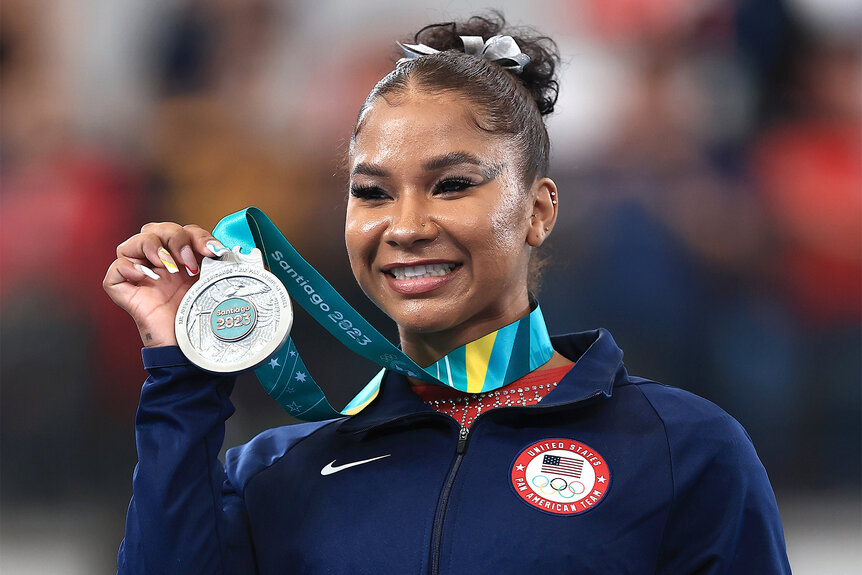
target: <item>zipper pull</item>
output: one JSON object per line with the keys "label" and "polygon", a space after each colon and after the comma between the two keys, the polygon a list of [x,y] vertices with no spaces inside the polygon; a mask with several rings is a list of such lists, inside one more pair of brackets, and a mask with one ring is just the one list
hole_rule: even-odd
{"label": "zipper pull", "polygon": [[469,427],[462,426],[459,431],[459,437],[456,449],[456,454],[462,454],[466,451],[466,446],[469,434]]}

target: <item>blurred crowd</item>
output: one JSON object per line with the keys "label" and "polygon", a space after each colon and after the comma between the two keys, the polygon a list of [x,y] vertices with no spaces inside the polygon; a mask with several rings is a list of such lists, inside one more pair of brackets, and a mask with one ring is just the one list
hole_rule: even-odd
{"label": "blurred crowd", "polygon": [[[747,427],[778,491],[859,490],[862,319],[862,9],[853,0],[547,0],[531,3],[499,2],[511,22],[532,24],[557,39],[565,60],[558,111],[551,119],[552,175],[560,189],[561,219],[546,251],[550,260],[539,295],[553,331],[607,327],[625,351],[629,371],[693,391],[717,402]],[[132,423],[143,374],[136,329],[99,287],[117,245],[148,221],[172,220],[212,227],[224,215],[248,205],[263,207],[290,240],[354,305],[387,334],[395,333],[352,283],[343,246],[346,145],[362,98],[398,57],[392,42],[427,22],[470,15],[469,1],[455,13],[431,10],[421,2],[228,0],[4,0],[0,22],[0,410],[2,453],[0,504],[7,508],[78,501],[124,509],[135,459]],[[332,341],[302,316],[293,331],[317,380],[335,382],[344,370],[374,373],[374,368],[342,351],[331,361]],[[228,443],[242,442],[263,428],[290,421],[246,378],[235,392],[240,408],[230,425]],[[352,391],[335,387],[328,391],[344,404]]]}

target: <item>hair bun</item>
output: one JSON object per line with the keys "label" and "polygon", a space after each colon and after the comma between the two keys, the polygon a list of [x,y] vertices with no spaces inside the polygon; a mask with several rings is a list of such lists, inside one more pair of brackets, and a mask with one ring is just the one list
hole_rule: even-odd
{"label": "hair bun", "polygon": [[507,35],[513,38],[522,52],[530,57],[530,63],[526,65],[521,73],[512,76],[529,91],[542,116],[552,113],[558,97],[559,85],[556,76],[560,58],[557,44],[550,38],[539,34],[532,29],[507,27],[504,16],[495,10],[486,16],[474,16],[462,23],[453,22],[429,25],[419,30],[414,37],[414,43],[423,44],[441,51],[450,50],[463,51],[461,36],[480,36],[485,40],[496,35]]}

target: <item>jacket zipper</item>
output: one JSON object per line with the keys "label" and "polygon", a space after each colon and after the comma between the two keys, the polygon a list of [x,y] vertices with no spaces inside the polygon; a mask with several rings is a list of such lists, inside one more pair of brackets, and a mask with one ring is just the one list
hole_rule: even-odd
{"label": "jacket zipper", "polygon": [[[439,575],[443,525],[452,488],[466,450],[470,432],[469,428],[461,426],[459,430],[459,437],[456,447],[456,454],[444,483],[435,512],[432,533],[430,569],[430,575]],[[541,410],[545,412],[552,412],[564,409],[571,408],[571,403],[561,406],[533,406],[525,407],[517,406],[496,408],[498,410],[525,409]],[[597,392],[573,403],[582,404],[601,396],[603,392]],[[473,422],[474,425],[485,414],[479,414]]]}
{"label": "jacket zipper", "polygon": [[[466,427],[460,427],[455,456],[444,483],[435,512],[432,528],[430,571],[431,575],[439,575],[443,524],[452,487],[466,450],[470,433],[470,429]],[[570,409],[573,405],[586,403],[603,395],[603,392],[598,391],[591,395],[562,405],[546,406],[535,405],[526,407],[518,406],[495,408],[496,412],[525,409],[540,411],[548,413]],[[439,414],[425,413],[421,414],[411,414],[395,418],[385,423],[389,424],[408,420],[439,416]],[[365,432],[381,424],[377,424],[351,431],[355,433]],[[477,423],[478,419],[482,418],[487,414],[483,413],[474,418],[473,425]]]}
{"label": "jacket zipper", "polygon": [[432,532],[430,574],[439,575],[442,535],[444,522],[449,499],[456,475],[463,459],[469,437],[469,428],[461,426],[459,432],[459,437],[456,448],[456,454],[443,486],[435,513]]}

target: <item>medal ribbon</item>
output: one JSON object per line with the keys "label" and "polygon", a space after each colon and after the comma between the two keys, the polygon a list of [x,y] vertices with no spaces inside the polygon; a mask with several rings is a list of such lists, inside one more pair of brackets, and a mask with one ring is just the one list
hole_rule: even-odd
{"label": "medal ribbon", "polygon": [[520,378],[548,361],[554,352],[538,303],[527,316],[451,352],[430,366],[423,369],[370,325],[290,244],[264,212],[253,206],[226,216],[218,224],[212,233],[227,247],[240,246],[245,253],[256,247],[262,251],[267,267],[284,285],[291,297],[331,334],[350,350],[384,368],[339,412],[332,407],[309,373],[291,337],[270,359],[255,370],[256,376],[267,393],[289,414],[299,419],[311,421],[358,413],[376,397],[385,371],[389,369],[410,377],[472,393],[494,390]]}

